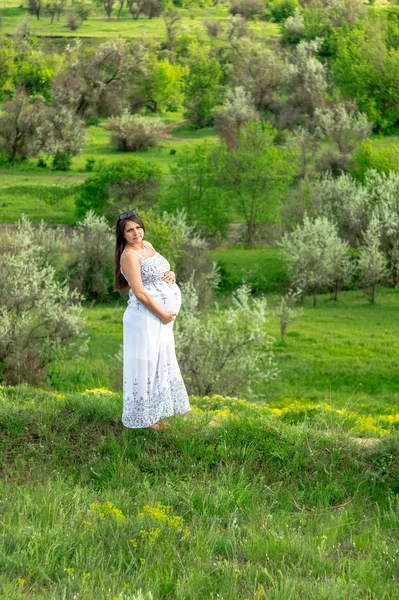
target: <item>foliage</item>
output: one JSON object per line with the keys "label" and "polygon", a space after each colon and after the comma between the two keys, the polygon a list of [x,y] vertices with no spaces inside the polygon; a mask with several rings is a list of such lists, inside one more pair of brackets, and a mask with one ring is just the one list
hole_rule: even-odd
{"label": "foliage", "polygon": [[386,279],[388,274],[386,259],[380,247],[381,226],[376,217],[372,217],[366,232],[364,234],[365,245],[360,250],[358,265],[360,272],[360,284],[366,293],[370,303],[374,304],[375,300],[375,296],[378,285]]}
{"label": "foliage", "polygon": [[377,18],[372,21],[367,21],[349,31],[337,32],[337,47],[336,56],[332,63],[332,73],[334,81],[344,95],[357,101],[360,111],[365,112],[377,131],[388,131],[399,123],[399,106],[396,82],[396,76],[399,66],[399,48],[388,48],[384,31]]}
{"label": "foliage", "polygon": [[266,6],[264,0],[231,0],[230,11],[232,15],[240,15],[246,19],[251,19],[255,17],[262,17],[265,13]]}
{"label": "foliage", "polygon": [[32,234],[32,229],[24,225],[23,220],[18,226],[18,238],[25,240],[23,245],[11,239],[3,243],[0,260],[0,379],[7,383],[27,382],[37,384],[42,381],[50,364],[73,353],[77,359],[86,349],[86,344],[80,339],[84,337],[81,301],[81,295],[75,290],[71,290],[64,281],[57,281],[54,267],[43,261],[43,251]]}
{"label": "foliage", "polygon": [[170,166],[171,176],[160,199],[160,206],[162,210],[173,213],[183,208],[187,216],[187,220],[190,225],[196,225],[201,235],[208,237],[226,237],[230,220],[229,209],[226,205],[226,197],[217,182],[212,153],[205,142],[185,154],[178,157],[176,163]]}
{"label": "foliage", "polygon": [[232,144],[234,139],[234,135],[246,121],[256,121],[260,116],[254,106],[254,100],[250,93],[247,92],[244,87],[239,86],[235,88],[227,90],[225,100],[223,106],[217,107],[214,111],[215,129],[224,137],[227,142],[231,139]]}
{"label": "foliage", "polygon": [[295,306],[298,299],[302,292],[302,290],[298,289],[294,290],[290,288],[287,293],[281,297],[280,303],[275,310],[274,308],[273,314],[279,319],[281,340],[283,343],[285,340],[285,336],[287,331],[288,325],[293,319],[303,315],[303,309]]}
{"label": "foliage", "polygon": [[349,244],[340,240],[336,226],[323,216],[310,220],[306,214],[302,225],[298,225],[291,233],[285,233],[280,243],[284,251],[288,266],[288,277],[293,287],[300,290],[304,293],[313,293],[313,306],[316,306],[317,293],[322,289],[333,288],[336,297],[338,289],[348,281],[352,272],[349,262]]}
{"label": "foliage", "polygon": [[133,204],[136,208],[143,207],[154,200],[159,186],[161,174],[159,168],[139,158],[133,158],[123,162],[113,163],[102,168],[101,172],[94,174],[86,179],[76,200],[76,213],[78,218],[84,217],[85,213],[91,209],[98,215],[103,215],[112,220],[119,214],[126,210],[131,209]]}
{"label": "foliage", "polygon": [[248,241],[252,249],[260,224],[272,221],[277,218],[277,206],[285,189],[294,176],[296,167],[295,155],[286,149],[278,147],[274,142],[276,131],[268,125],[257,122],[247,122],[240,129],[234,139],[234,147],[229,149],[226,144],[222,144],[215,155],[218,171],[218,180],[230,199],[230,206],[239,211],[246,225]]}
{"label": "foliage", "polygon": [[234,84],[245,89],[246,93],[254,98],[254,103],[256,110],[260,111],[265,109],[274,110],[277,106],[281,90],[288,81],[290,70],[289,66],[280,53],[257,41],[253,40],[248,37],[245,37],[238,40],[234,40],[233,49],[232,61],[234,72]]}
{"label": "foliage", "polygon": [[128,110],[125,110],[122,116],[113,118],[109,120],[108,126],[112,133],[111,138],[111,143],[119,149],[125,152],[134,152],[155,146],[164,127],[162,120],[156,117],[148,117],[139,114],[131,115]]}
{"label": "foliage", "polygon": [[351,163],[351,156],[357,145],[370,135],[372,127],[364,113],[348,110],[342,102],[330,108],[322,110],[318,108],[315,111],[315,120],[322,136],[325,136],[328,140],[336,145],[336,150],[328,149],[319,160],[319,170],[331,170],[333,174],[337,175],[350,169]]}
{"label": "foliage", "polygon": [[299,9],[300,7],[298,0],[269,0],[268,5],[268,10],[274,22],[280,23],[284,21],[287,23],[286,20],[293,16]]}
{"label": "foliage", "polygon": [[193,283],[188,283],[182,286],[183,305],[175,324],[175,336],[178,361],[189,392],[204,395],[215,393],[230,394],[261,377],[265,381],[276,377],[277,370],[273,360],[272,346],[273,340],[265,331],[267,320],[267,304],[264,298],[250,300],[250,288],[243,286],[233,294],[233,303],[228,309],[201,317],[197,313],[198,296]]}
{"label": "foliage", "polygon": [[132,111],[133,112],[143,107],[154,113],[161,113],[170,110],[177,110],[181,108],[184,99],[183,92],[183,82],[186,68],[176,64],[171,64],[166,60],[159,60],[153,55],[148,55],[145,65],[145,72],[134,83],[130,88],[127,96],[127,100]]}
{"label": "foliage", "polygon": [[86,300],[107,301],[113,288],[114,258],[114,235],[105,218],[97,215],[89,209],[85,215],[84,220],[78,223],[74,229],[69,244],[70,256],[66,268],[71,286],[75,287]]}
{"label": "foliage", "polygon": [[352,174],[361,181],[364,181],[367,170],[375,170],[384,173],[388,175],[390,171],[397,171],[399,168],[399,149],[395,146],[376,147],[371,140],[364,140],[355,151],[353,155],[354,166],[352,169]]}
{"label": "foliage", "polygon": [[22,160],[29,157],[34,157],[38,155],[42,147],[42,141],[41,132],[46,123],[43,110],[43,103],[40,98],[30,102],[25,92],[19,92],[16,97],[5,102],[3,106],[3,110],[0,116],[0,150],[5,154],[13,161]]}
{"label": "foliage", "polygon": [[199,127],[204,127],[213,123],[213,117],[212,110],[221,102],[222,94],[221,84],[222,78],[222,71],[219,62],[208,54],[207,50],[197,45],[189,50],[191,55],[188,61],[188,71],[185,75],[184,82],[184,87],[185,99],[184,103],[187,118],[195,125]]}

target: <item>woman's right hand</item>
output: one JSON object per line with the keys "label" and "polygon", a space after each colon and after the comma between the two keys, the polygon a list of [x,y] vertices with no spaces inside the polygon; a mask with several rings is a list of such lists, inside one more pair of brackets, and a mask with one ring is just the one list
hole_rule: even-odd
{"label": "woman's right hand", "polygon": [[175,312],[164,312],[161,318],[161,321],[166,325],[173,321],[177,315],[177,313]]}

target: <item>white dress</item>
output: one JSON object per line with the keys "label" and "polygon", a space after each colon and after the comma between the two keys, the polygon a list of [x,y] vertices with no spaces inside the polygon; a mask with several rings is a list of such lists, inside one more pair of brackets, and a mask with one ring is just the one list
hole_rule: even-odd
{"label": "white dress", "polygon": [[[123,316],[123,405],[122,424],[130,428],[145,428],[165,417],[184,413],[191,410],[187,393],[176,357],[173,330],[174,320],[166,325],[139,301],[130,288],[128,304]],[[144,287],[158,305],[168,312],[179,312],[181,305],[181,293],[177,284],[167,283],[163,278],[164,273],[170,270],[170,263],[157,252],[149,258],[144,258],[137,252],[141,260],[141,274]],[[121,271],[127,281],[126,275]]]}

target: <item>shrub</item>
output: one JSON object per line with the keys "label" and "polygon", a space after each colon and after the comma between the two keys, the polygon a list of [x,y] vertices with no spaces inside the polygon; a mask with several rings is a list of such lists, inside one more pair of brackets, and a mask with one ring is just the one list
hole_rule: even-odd
{"label": "shrub", "polygon": [[9,240],[8,248],[4,243],[0,257],[0,380],[8,384],[18,384],[22,382],[37,384],[43,380],[48,366],[58,360],[72,355],[77,358],[87,350],[84,331],[84,322],[82,316],[81,295],[75,290],[71,290],[64,281],[57,281],[54,267],[43,261],[43,250],[41,246],[29,242],[23,244],[17,238]]}
{"label": "shrub", "polygon": [[82,23],[82,19],[79,15],[74,13],[70,13],[68,16],[66,27],[70,29],[71,31],[75,31],[80,27]]}
{"label": "shrub", "polygon": [[224,311],[217,307],[214,314],[199,315],[198,310],[198,295],[193,282],[182,285],[183,305],[175,324],[175,334],[177,357],[189,393],[202,396],[215,393],[219,394],[232,395],[260,379],[266,380],[275,378],[278,372],[273,360],[272,344],[274,340],[265,331],[267,320],[267,303],[264,298],[250,299],[250,289],[244,285],[233,294],[232,305]]}
{"label": "shrub", "polygon": [[376,218],[372,218],[368,228],[364,235],[365,242],[365,246],[360,249],[359,263],[358,264],[360,271],[360,283],[370,302],[374,304],[376,291],[379,284],[385,280],[388,276],[387,263],[386,259],[380,245],[381,227]]}
{"label": "shrub", "polygon": [[112,132],[111,139],[111,143],[119,149],[126,152],[133,152],[155,146],[159,138],[164,126],[162,120],[156,117],[148,117],[141,115],[132,115],[126,110],[121,117],[115,117],[109,121],[109,128]]}
{"label": "shrub", "polygon": [[98,215],[104,215],[111,220],[119,214],[134,204],[136,208],[147,206],[154,200],[158,191],[161,175],[159,168],[139,158],[132,158],[126,161],[102,166],[101,170],[86,179],[76,200],[76,213],[78,218],[82,218],[88,210],[92,210]]}
{"label": "shrub", "polygon": [[265,12],[265,3],[261,0],[232,0],[230,8],[230,13],[234,16],[238,14],[247,19],[251,19],[255,17],[259,17],[264,16]]}
{"label": "shrub", "polygon": [[67,266],[69,279],[72,285],[88,300],[107,301],[113,289],[114,261],[113,257],[114,245],[114,235],[105,218],[95,215],[93,211],[88,211],[83,221],[78,223],[73,233],[69,246],[72,256]]}
{"label": "shrub", "polygon": [[335,297],[340,286],[347,282],[351,272],[349,264],[349,244],[339,239],[336,225],[328,221],[327,217],[316,217],[312,222],[306,214],[302,225],[298,225],[294,231],[284,235],[280,244],[283,247],[288,265],[288,275],[291,283],[295,289],[300,289],[305,293],[313,293],[313,306],[316,306],[317,293],[324,288],[334,288]]}
{"label": "shrub", "polygon": [[55,170],[62,171],[67,171],[71,168],[72,160],[72,156],[68,154],[56,154],[53,158],[52,164],[52,168]]}
{"label": "shrub", "polygon": [[204,21],[204,25],[206,29],[209,36],[215,38],[219,36],[223,31],[223,27],[222,23],[218,20],[214,19],[208,19]]}
{"label": "shrub", "polygon": [[269,0],[268,5],[268,10],[274,22],[280,23],[293,16],[296,11],[299,10],[300,6],[298,0]]}

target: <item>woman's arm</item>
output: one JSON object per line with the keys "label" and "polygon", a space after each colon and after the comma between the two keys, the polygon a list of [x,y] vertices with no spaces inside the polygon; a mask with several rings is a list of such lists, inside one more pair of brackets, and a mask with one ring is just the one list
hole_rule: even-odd
{"label": "woman's arm", "polygon": [[142,282],[140,261],[139,257],[132,252],[130,251],[124,253],[121,259],[121,266],[128,279],[129,284],[136,298],[154,314],[165,324],[167,324],[172,321],[177,314],[176,312],[166,312],[162,310],[157,303],[153,300],[151,296],[145,289]]}

